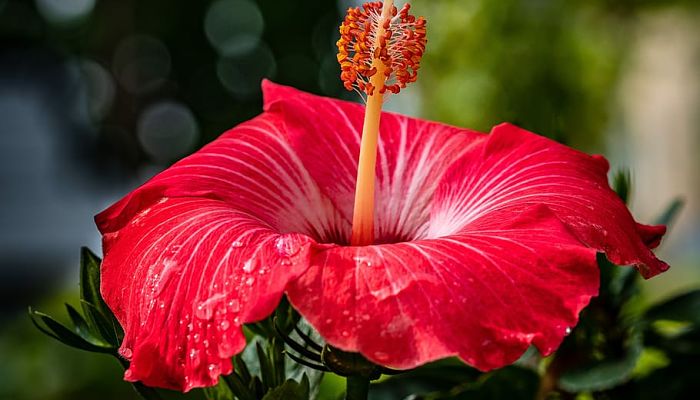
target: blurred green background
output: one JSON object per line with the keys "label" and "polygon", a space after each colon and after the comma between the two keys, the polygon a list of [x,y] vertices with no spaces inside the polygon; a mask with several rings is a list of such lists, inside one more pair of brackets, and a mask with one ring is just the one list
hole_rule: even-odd
{"label": "blurred green background", "polygon": [[[357,101],[353,93],[342,90],[334,45],[345,8],[358,2],[322,0],[231,0],[197,1],[153,0],[0,0],[0,339],[0,399],[135,399],[132,389],[121,381],[121,367],[107,356],[79,353],[43,336],[31,326],[25,310],[30,303],[59,316],[63,301],[76,299],[79,246],[86,245],[99,252],[99,235],[91,223],[93,215],[174,161],[200,147],[230,127],[261,112],[260,80],[264,77],[315,93]],[[631,168],[635,181],[632,208],[639,220],[650,221],[675,197],[683,196],[687,205],[658,253],[674,268],[643,286],[648,303],[700,284],[700,124],[700,0],[414,0],[414,13],[428,17],[428,46],[418,84],[389,100],[388,109],[483,131],[506,120],[589,152],[605,153],[615,168]],[[325,390],[333,392],[334,385],[327,382]]]}

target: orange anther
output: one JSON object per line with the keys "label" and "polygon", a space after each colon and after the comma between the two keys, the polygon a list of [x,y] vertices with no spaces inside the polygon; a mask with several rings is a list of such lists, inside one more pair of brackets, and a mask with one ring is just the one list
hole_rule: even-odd
{"label": "orange anther", "polygon": [[[339,51],[337,57],[342,69],[341,78],[349,90],[356,88],[371,96],[375,91],[397,93],[409,83],[415,81],[426,43],[425,28],[426,21],[423,17],[417,18],[409,14],[410,4],[405,4],[400,10],[393,6],[383,15],[383,2],[367,2],[360,7],[349,8],[345,19],[339,30],[341,37],[336,44]],[[387,82],[380,87],[376,87],[368,81],[381,70]]]}

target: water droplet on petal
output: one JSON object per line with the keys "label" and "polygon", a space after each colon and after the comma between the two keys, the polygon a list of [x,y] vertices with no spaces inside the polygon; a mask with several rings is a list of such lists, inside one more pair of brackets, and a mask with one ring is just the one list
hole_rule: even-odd
{"label": "water droplet on petal", "polygon": [[247,260],[243,265],[243,271],[248,273],[252,271],[254,266],[252,260]]}
{"label": "water droplet on petal", "polygon": [[208,320],[212,318],[215,310],[218,303],[224,300],[226,294],[220,293],[214,295],[210,298],[200,303],[197,307],[195,312],[195,316],[200,319],[204,320]]}
{"label": "water droplet on petal", "polygon": [[295,243],[289,239],[284,237],[277,238],[275,243],[275,247],[279,255],[283,257],[292,257],[300,251],[300,247]]}
{"label": "water droplet on petal", "polygon": [[342,331],[342,333],[341,333],[343,337],[347,337],[349,336],[349,332],[347,331]]}
{"label": "water droplet on petal", "polygon": [[253,277],[248,277],[245,282],[246,285],[248,286],[252,286],[255,280]]}
{"label": "water droplet on petal", "polygon": [[230,357],[232,352],[232,348],[228,342],[224,341],[218,345],[218,352],[219,357],[224,358]]}
{"label": "water droplet on petal", "polygon": [[213,315],[213,311],[212,308],[207,305],[203,303],[199,305],[198,306],[195,313],[195,314],[198,318],[206,320],[211,319]]}
{"label": "water droplet on petal", "polygon": [[389,357],[388,354],[383,352],[378,351],[374,353],[375,358],[381,361],[383,361],[387,359]]}
{"label": "water droplet on petal", "polygon": [[565,331],[565,335],[569,335],[570,334],[572,330],[571,327],[566,327]]}
{"label": "water droplet on petal", "polygon": [[364,314],[363,316],[362,314],[362,319],[366,321],[369,321],[371,318],[372,317],[368,314]]}
{"label": "water droplet on petal", "polygon": [[349,310],[345,310],[341,313],[345,316],[349,316],[350,315],[350,311]]}
{"label": "water droplet on petal", "polygon": [[240,303],[238,300],[234,299],[233,299],[228,302],[229,311],[234,313],[239,311],[240,309]]}
{"label": "water droplet on petal", "polygon": [[227,320],[222,320],[219,324],[220,331],[221,330],[225,330],[229,329],[230,325],[230,322]]}
{"label": "water droplet on petal", "polygon": [[129,369],[125,371],[124,376],[124,380],[130,381],[129,380],[132,378],[133,374],[132,370],[130,369]]}
{"label": "water droplet on petal", "polygon": [[329,318],[325,320],[326,325],[327,324],[330,324],[334,321],[330,318]]}
{"label": "water droplet on petal", "polygon": [[233,248],[241,248],[245,246],[243,242],[238,240],[233,242],[232,241],[231,246]]}
{"label": "water droplet on petal", "polygon": [[191,361],[192,365],[198,365],[200,362],[199,351],[195,349],[191,349],[193,350],[190,350],[189,357]]}
{"label": "water droplet on petal", "polygon": [[209,376],[213,379],[217,379],[220,374],[220,368],[218,365],[214,364],[209,364],[208,368],[209,374]]}

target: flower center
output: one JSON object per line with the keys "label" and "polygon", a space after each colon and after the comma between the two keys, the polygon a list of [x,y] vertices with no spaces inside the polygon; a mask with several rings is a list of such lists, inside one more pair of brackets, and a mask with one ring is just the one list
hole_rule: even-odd
{"label": "flower center", "polygon": [[393,4],[393,0],[388,0],[383,2],[369,2],[360,7],[348,9],[347,15],[340,29],[341,37],[337,44],[339,50],[338,59],[341,66],[341,77],[347,90],[356,90],[362,95],[366,95],[366,105],[357,175],[351,240],[351,245],[362,246],[374,243],[374,201],[377,148],[382,105],[387,91],[396,94],[409,83],[416,81],[421,58],[425,50],[426,40],[426,21],[421,17],[417,19],[408,13],[411,5],[405,4],[399,12]]}

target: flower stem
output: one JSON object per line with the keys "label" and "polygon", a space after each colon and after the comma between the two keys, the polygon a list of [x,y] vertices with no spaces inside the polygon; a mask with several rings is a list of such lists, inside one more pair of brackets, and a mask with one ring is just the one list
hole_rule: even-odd
{"label": "flower stem", "polygon": [[[370,83],[374,90],[367,98],[358,166],[352,228],[351,245],[358,246],[371,245],[374,240],[374,228],[373,224],[374,214],[374,201],[377,149],[381,112],[384,96],[382,89],[386,81],[386,68],[383,62],[378,58],[373,58],[372,67],[377,70],[370,79]],[[393,0],[388,0],[383,3],[382,18],[391,18],[391,11],[393,7]],[[377,38],[384,36],[384,29],[382,25],[377,33]],[[380,43],[375,43],[376,47]]]}
{"label": "flower stem", "polygon": [[347,377],[346,384],[346,395],[345,400],[366,400],[368,397],[370,383],[370,379],[367,377],[359,375],[352,375]]}

